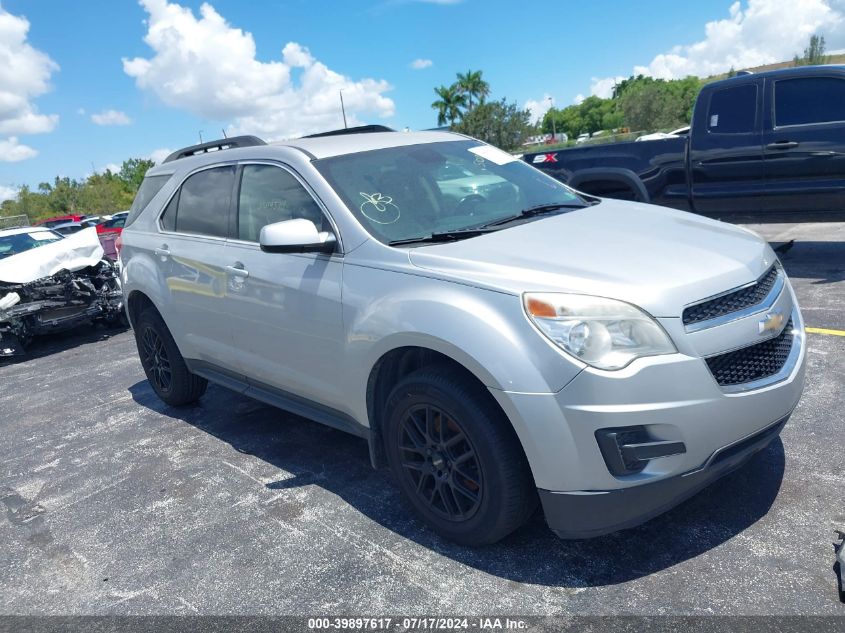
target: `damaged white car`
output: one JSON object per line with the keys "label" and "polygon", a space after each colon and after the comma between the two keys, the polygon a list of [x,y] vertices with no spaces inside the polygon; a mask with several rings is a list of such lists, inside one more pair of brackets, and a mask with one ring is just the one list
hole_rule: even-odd
{"label": "damaged white car", "polygon": [[112,262],[104,259],[104,253],[94,228],[86,229],[66,237],[45,227],[21,227],[0,231],[0,358],[22,354],[33,336],[69,329],[83,323],[95,321],[117,324],[124,322],[123,297],[117,270]]}

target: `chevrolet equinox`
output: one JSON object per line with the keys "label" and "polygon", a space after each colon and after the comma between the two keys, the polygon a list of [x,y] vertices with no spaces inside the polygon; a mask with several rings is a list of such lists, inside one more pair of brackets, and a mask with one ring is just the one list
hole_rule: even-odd
{"label": "chevrolet equinox", "polygon": [[577,192],[507,153],[468,137],[444,132],[399,133],[367,127],[268,144],[255,137],[231,138],[182,149],[148,172],[127,219],[120,246],[122,282],[143,368],[154,391],[169,406],[196,403],[209,381],[366,439],[374,467],[388,466],[408,502],[421,519],[446,538],[469,545],[495,542],[519,527],[540,503],[550,528],[562,538],[586,538],[637,525],[674,506],[742,463],[777,437],[800,398],[804,380],[804,324],[790,282],[768,243],[748,230],[679,211],[638,203],[596,198]]}

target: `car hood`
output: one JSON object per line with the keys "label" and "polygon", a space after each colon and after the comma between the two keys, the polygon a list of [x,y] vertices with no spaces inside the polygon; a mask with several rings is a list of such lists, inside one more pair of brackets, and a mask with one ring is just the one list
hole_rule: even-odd
{"label": "car hood", "polygon": [[27,283],[53,275],[64,269],[74,272],[96,264],[102,260],[104,253],[95,229],[91,227],[77,232],[57,241],[4,258],[0,260],[0,281],[15,284]]}
{"label": "car hood", "polygon": [[731,225],[691,214],[651,205],[604,199],[599,205],[546,217],[470,239],[409,249],[409,259],[416,267],[486,288],[517,294],[528,291],[549,291],[570,292],[615,298],[638,305],[656,317],[679,317],[685,305],[756,280],[777,259],[768,244],[754,233]]}

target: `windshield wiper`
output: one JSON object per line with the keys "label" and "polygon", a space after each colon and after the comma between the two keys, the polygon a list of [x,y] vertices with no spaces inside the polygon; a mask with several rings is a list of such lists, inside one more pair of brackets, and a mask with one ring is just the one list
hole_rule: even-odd
{"label": "windshield wiper", "polygon": [[488,228],[486,224],[485,226],[438,232],[434,232],[425,236],[420,236],[395,240],[388,242],[388,245],[395,246],[418,243],[434,243],[454,241],[468,238],[495,231],[495,228]]}
{"label": "windshield wiper", "polygon": [[493,221],[484,225],[479,228],[495,227],[521,219],[531,217],[564,209],[579,209],[587,207],[598,203],[547,203],[532,206],[524,209],[517,214]]}

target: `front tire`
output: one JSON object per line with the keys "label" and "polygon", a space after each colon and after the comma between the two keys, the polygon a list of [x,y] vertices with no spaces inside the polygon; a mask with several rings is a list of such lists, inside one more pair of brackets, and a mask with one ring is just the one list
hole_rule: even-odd
{"label": "front tire", "polygon": [[418,515],[439,534],[460,544],[474,546],[494,543],[518,528],[530,517],[537,504],[537,495],[530,469],[516,434],[508,421],[481,385],[454,368],[445,365],[420,369],[406,377],[392,391],[385,406],[384,433],[388,462],[400,488]]}
{"label": "front tire", "polygon": [[148,308],[140,314],[134,330],[141,363],[148,380],[155,392],[162,401],[171,406],[182,406],[195,403],[207,390],[207,380],[190,372],[172,336],[159,313],[153,308]]}

